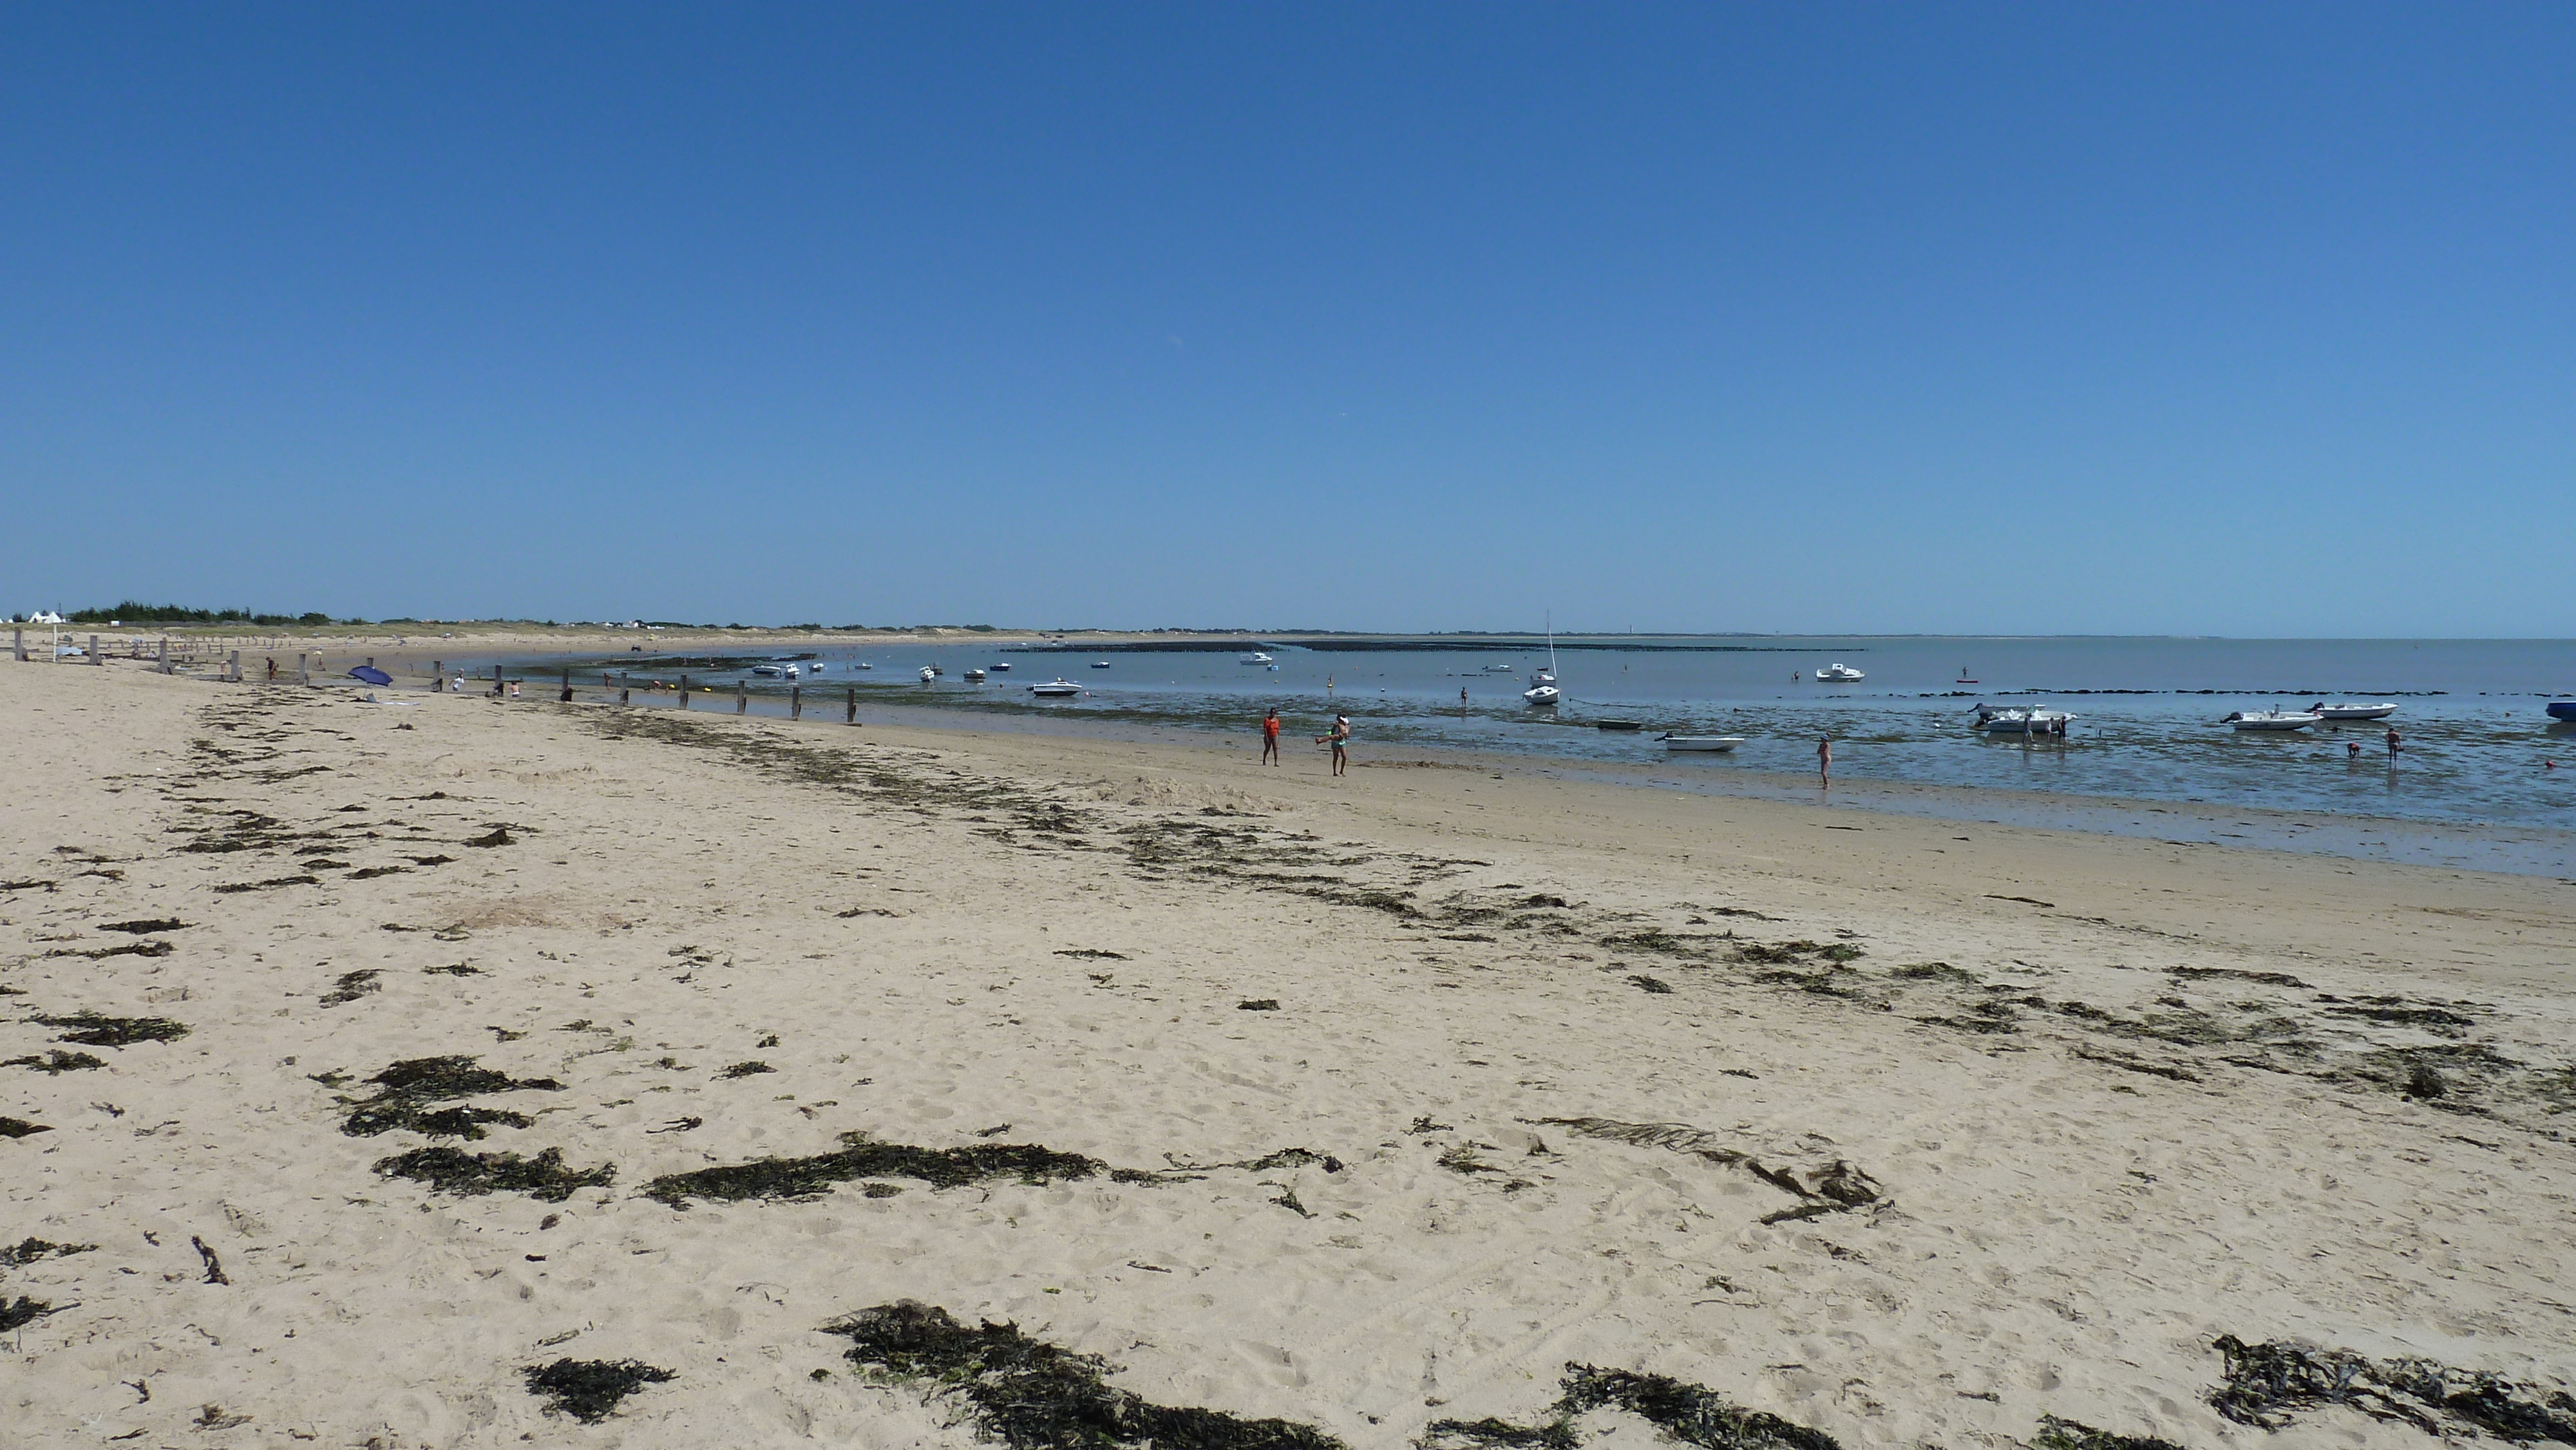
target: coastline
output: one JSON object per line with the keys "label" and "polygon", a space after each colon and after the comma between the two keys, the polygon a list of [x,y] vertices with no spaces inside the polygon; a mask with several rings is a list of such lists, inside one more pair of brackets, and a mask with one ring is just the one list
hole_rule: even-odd
{"label": "coastline", "polygon": [[[47,1131],[0,1142],[10,1236],[92,1246],[11,1270],[7,1288],[52,1310],[14,1333],[31,1444],[133,1432],[484,1447],[562,1435],[521,1372],[564,1355],[664,1369],[597,1431],[631,1447],[831,1440],[969,1445],[953,1405],[904,1380],[853,1372],[833,1323],[905,1299],[1111,1361],[1117,1386],[1150,1402],[1309,1425],[1356,1450],[1413,1445],[1437,1420],[1540,1416],[1569,1361],[1667,1377],[1857,1446],[2029,1442],[2048,1416],[2196,1447],[2421,1449],[2420,1431],[2333,1409],[2263,1432],[2216,1412],[2220,1335],[2425,1358],[2550,1390],[2569,1364],[2565,1107],[2576,894],[2552,880],[1658,791],[1462,761],[1262,770],[1223,746],[399,695],[210,685],[129,670],[6,672],[0,699],[31,726],[4,820],[30,870],[7,898],[7,1056],[72,1050],[44,1020],[169,1021],[185,1035],[89,1049],[96,1068],[0,1068],[1,1112]],[[774,1159],[870,1171],[782,1197],[717,1198],[701,1175]],[[420,1106],[386,1098],[390,1066],[467,1055],[503,1079]],[[1043,1146],[1055,1168],[934,1182],[992,1145]],[[476,1182],[505,1156],[528,1183]]]}

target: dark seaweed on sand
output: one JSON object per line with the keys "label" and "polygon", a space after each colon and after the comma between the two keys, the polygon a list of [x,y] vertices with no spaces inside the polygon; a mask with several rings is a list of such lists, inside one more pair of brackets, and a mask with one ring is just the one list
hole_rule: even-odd
{"label": "dark seaweed on sand", "polygon": [[541,1201],[562,1202],[579,1188],[608,1186],[614,1179],[614,1165],[604,1164],[589,1170],[566,1170],[560,1149],[549,1147],[530,1159],[513,1152],[471,1154],[439,1144],[383,1159],[372,1165],[377,1173],[422,1182],[435,1191],[464,1196],[479,1196],[498,1191],[523,1192]]}
{"label": "dark seaweed on sand", "polygon": [[941,1189],[1008,1178],[1031,1184],[1083,1180],[1105,1174],[1114,1182],[1149,1183],[1162,1181],[1155,1173],[1113,1168],[1099,1160],[1028,1144],[983,1144],[942,1150],[873,1141],[863,1131],[841,1134],[841,1151],[800,1158],[769,1158],[658,1177],[643,1187],[643,1195],[684,1210],[692,1199],[727,1202],[761,1199],[801,1200],[821,1196],[838,1183],[865,1178],[909,1178]]}
{"label": "dark seaweed on sand", "polygon": [[583,1423],[597,1423],[612,1413],[620,1401],[646,1384],[675,1380],[676,1373],[637,1361],[579,1361],[566,1357],[544,1366],[527,1366],[521,1371],[530,1394],[547,1399],[549,1412],[568,1414]]}
{"label": "dark seaweed on sand", "polygon": [[94,1244],[63,1244],[42,1240],[31,1236],[14,1247],[0,1246],[0,1267],[23,1267],[49,1256],[63,1256],[94,1251],[98,1246]]}
{"label": "dark seaweed on sand", "polygon": [[178,918],[143,919],[101,924],[97,930],[134,934],[151,934],[183,929],[189,924]]}
{"label": "dark seaweed on sand", "polygon": [[1577,1416],[1602,1408],[1620,1409],[1647,1420],[1672,1439],[1707,1450],[1842,1450],[1835,1438],[1771,1414],[1739,1407],[1706,1387],[1658,1375],[1568,1363],[1561,1394],[1542,1423],[1523,1426],[1491,1418],[1475,1421],[1441,1420],[1429,1425],[1419,1443],[1427,1450],[1518,1450],[1522,1447],[1569,1450],[1578,1442],[1572,1423]]}
{"label": "dark seaweed on sand", "polygon": [[355,1001],[361,997],[381,990],[380,969],[360,969],[340,975],[333,989],[319,998],[320,1005],[327,1007],[340,1005]]}
{"label": "dark seaweed on sand", "polygon": [[752,1060],[734,1064],[720,1071],[719,1076],[728,1079],[737,1079],[754,1075],[774,1073],[778,1070],[762,1061]]}
{"label": "dark seaweed on sand", "polygon": [[89,1053],[68,1053],[58,1049],[50,1049],[44,1057],[24,1056],[0,1061],[0,1066],[23,1066],[52,1075],[77,1070],[99,1069],[106,1065],[103,1060]]}
{"label": "dark seaweed on sand", "polygon": [[1634,1123],[1590,1117],[1550,1118],[1527,1120],[1538,1124],[1565,1128],[1580,1136],[1686,1153],[1723,1167],[1740,1168],[1802,1201],[1798,1206],[1762,1217],[1764,1224],[1804,1219],[1831,1213],[1877,1208],[1890,1201],[1882,1185],[1848,1160],[1836,1159],[1822,1167],[1803,1169],[1769,1164],[1730,1145],[1718,1135],[1675,1123]]}
{"label": "dark seaweed on sand", "polygon": [[0,1114],[0,1138],[18,1139],[41,1133],[53,1131],[50,1127]]}
{"label": "dark seaweed on sand", "polygon": [[40,1318],[77,1306],[71,1305],[56,1305],[22,1296],[12,1303],[0,1298],[0,1333],[16,1330]]}
{"label": "dark seaweed on sand", "polygon": [[84,1011],[61,1017],[39,1016],[34,1020],[48,1027],[74,1029],[55,1040],[76,1045],[119,1048],[146,1041],[168,1042],[188,1035],[189,1027],[172,1020],[154,1017],[136,1018],[115,1018]]}
{"label": "dark seaweed on sand", "polygon": [[451,1055],[399,1061],[368,1080],[380,1090],[371,1099],[341,1099],[346,1109],[342,1131],[351,1136],[374,1136],[398,1128],[430,1135],[478,1140],[486,1136],[482,1124],[495,1123],[520,1129],[529,1126],[532,1119],[514,1111],[463,1106],[436,1108],[429,1105],[504,1091],[561,1091],[563,1085],[551,1078],[515,1079],[500,1070],[481,1068],[471,1055]]}
{"label": "dark seaweed on sand", "polygon": [[823,1329],[852,1339],[849,1359],[907,1379],[929,1381],[937,1393],[962,1402],[983,1437],[1016,1450],[1089,1450],[1150,1445],[1156,1450],[1340,1450],[1341,1442],[1314,1427],[1280,1419],[1249,1420],[1206,1408],[1157,1405],[1105,1381],[1116,1367],[1098,1356],[1075,1353],[1023,1334],[1011,1322],[967,1327],[938,1307],[905,1300],[868,1309]]}
{"label": "dark seaweed on sand", "polygon": [[2029,1441],[2034,1450],[2183,1450],[2172,1442],[2156,1437],[2122,1435],[2051,1415],[2042,1415],[2038,1432]]}
{"label": "dark seaweed on sand", "polygon": [[2442,1434],[2445,1421],[2468,1426],[2520,1445],[2545,1440],[2576,1445],[2576,1397],[2486,1373],[2457,1369],[2415,1357],[2377,1361],[2350,1351],[2313,1348],[2282,1340],[2249,1345],[2229,1334],[2214,1342],[2224,1359],[2224,1384],[2209,1395],[2210,1402],[2226,1419],[2270,1430],[2288,1425],[2297,1412],[2328,1406],[2347,1406],[2379,1419],[2405,1422],[2428,1433]]}

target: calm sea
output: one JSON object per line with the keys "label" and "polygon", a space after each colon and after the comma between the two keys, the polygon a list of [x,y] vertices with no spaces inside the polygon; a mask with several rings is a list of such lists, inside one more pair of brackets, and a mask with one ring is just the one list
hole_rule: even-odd
{"label": "calm sea", "polygon": [[[1684,789],[1777,796],[1813,774],[1817,739],[1834,737],[1836,777],[1882,808],[2012,819],[2014,793],[2023,793],[2020,819],[2172,835],[2172,819],[2134,821],[2114,803],[2135,802],[2346,819],[2313,835],[2309,848],[2576,876],[2576,727],[2549,720],[2544,704],[2576,697],[2576,641],[2248,640],[2140,638],[1665,638],[1648,642],[1559,638],[1556,667],[1566,701],[1552,712],[1523,706],[1528,671],[1547,662],[1547,646],[1362,650],[1264,645],[1278,668],[1238,662],[1238,652],[1050,652],[1041,644],[998,636],[987,642],[819,650],[807,691],[861,685],[864,711],[929,709],[1043,730],[1243,729],[1272,703],[1290,718],[1289,734],[1314,733],[1336,708],[1352,714],[1359,743],[1462,747],[1547,757],[1578,769],[1589,763],[1653,762],[1657,780]],[[2232,711],[2305,705],[2318,700],[2396,700],[2404,751],[2391,769],[2377,724],[2279,734],[2238,733],[2217,722]],[[2033,744],[1971,730],[1978,701],[2067,708],[2078,716],[2065,741]],[[1733,755],[1670,757],[1652,737],[1662,731],[1746,736]],[[1025,687],[1061,675],[1088,691],[1072,700],[1034,701]],[[1820,685],[1813,672],[1837,660],[1867,674],[1858,684]],[[735,669],[697,667],[692,678],[728,685],[763,654],[743,652]],[[675,672],[632,655],[591,664],[669,678]],[[979,687],[961,682],[965,669],[1007,661],[1014,667]],[[1590,723],[1603,717],[1643,721],[1641,733],[1602,732]],[[2301,845],[2269,821],[2259,843]],[[924,663],[948,672],[932,687],[916,682]],[[2101,802],[2099,809],[2041,808],[2041,802]],[[2405,822],[2429,828],[2403,842]]]}

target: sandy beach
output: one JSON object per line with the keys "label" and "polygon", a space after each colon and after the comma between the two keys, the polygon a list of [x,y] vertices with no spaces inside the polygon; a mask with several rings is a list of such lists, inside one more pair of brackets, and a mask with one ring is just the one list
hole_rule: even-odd
{"label": "sandy beach", "polygon": [[[2402,1388],[2431,1382],[2575,1424],[2576,1300],[2569,1109],[2576,1106],[2576,884],[1693,795],[1360,748],[1340,781],[1301,739],[1267,769],[1247,741],[1113,741],[430,695],[221,684],[114,668],[0,668],[13,739],[0,919],[0,1156],[1,1441],[32,1446],[964,1446],[1007,1433],[1008,1369],[938,1377],[885,1348],[905,1300],[1077,1356],[1130,1426],[1155,1405],[1283,1424],[1231,1441],[1165,1429],[1160,1444],[1502,1445],[1503,1429],[1652,1444],[1675,1402],[1740,1407],[1743,1443],[2106,1448],[2082,1427],[2187,1447],[2414,1447],[2498,1429]],[[2274,1345],[2361,1357],[2353,1404],[2294,1404],[2227,1378]],[[555,1385],[629,1366],[623,1398],[534,1393],[528,1371],[568,1360]]]}

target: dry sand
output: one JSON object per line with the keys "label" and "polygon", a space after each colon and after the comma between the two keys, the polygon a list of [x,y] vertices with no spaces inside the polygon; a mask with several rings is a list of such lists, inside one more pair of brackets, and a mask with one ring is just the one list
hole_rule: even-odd
{"label": "dry sand", "polygon": [[[1339,782],[1302,746],[1264,770],[1250,749],[860,728],[460,697],[217,685],[119,668],[0,670],[12,740],[0,944],[0,1058],[86,1051],[101,1067],[0,1066],[0,1114],[48,1130],[0,1140],[0,1238],[97,1247],[0,1268],[0,1302],[52,1307],[7,1335],[0,1440],[12,1446],[972,1445],[972,1403],[851,1365],[827,1323],[906,1298],[1106,1359],[1144,1401],[1305,1423],[1353,1447],[1409,1445],[1440,1419],[1542,1421],[1570,1362],[1669,1376],[1853,1446],[2027,1444],[2048,1415],[2188,1446],[2430,1446],[2425,1429],[2328,1407],[2270,1433],[2219,1415],[2220,1335],[2419,1357],[2555,1391],[2571,1377],[2570,996],[2576,889],[2566,883],[1811,809],[1371,758]],[[869,1175],[785,1202],[646,1193],[664,1175],[839,1150],[843,1133],[936,1151],[1033,1144],[1103,1164],[939,1188],[886,1154]],[[353,1136],[389,1065],[444,1054],[556,1084],[399,1106],[484,1109]],[[569,1190],[447,1193],[384,1168],[442,1144],[463,1154],[559,1155]],[[668,1369],[593,1425],[548,1412],[521,1372],[566,1356]],[[176,1040],[80,1046],[78,1012],[184,1024]],[[1645,1422],[1604,1409],[1576,1432],[1654,1444]]]}

